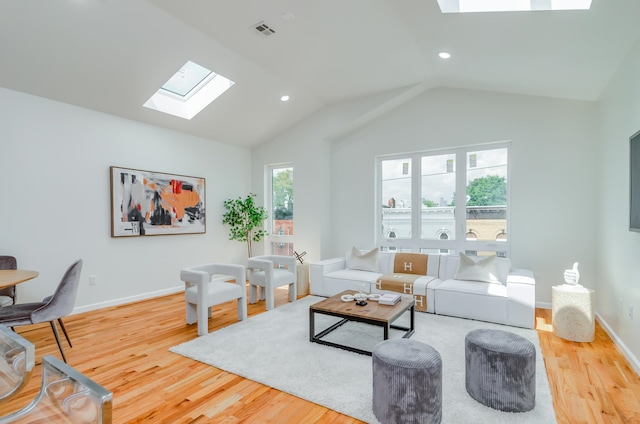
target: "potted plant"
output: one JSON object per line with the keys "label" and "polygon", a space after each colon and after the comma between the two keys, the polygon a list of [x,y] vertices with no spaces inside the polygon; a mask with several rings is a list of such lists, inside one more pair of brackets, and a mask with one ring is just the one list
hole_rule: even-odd
{"label": "potted plant", "polygon": [[264,222],[268,217],[267,210],[263,207],[255,204],[255,200],[256,194],[251,193],[243,200],[240,196],[236,199],[229,199],[224,202],[224,206],[227,211],[223,216],[223,224],[228,224],[230,228],[229,240],[245,241],[247,245],[248,258],[252,257],[252,242],[258,242],[269,233],[262,228]]}

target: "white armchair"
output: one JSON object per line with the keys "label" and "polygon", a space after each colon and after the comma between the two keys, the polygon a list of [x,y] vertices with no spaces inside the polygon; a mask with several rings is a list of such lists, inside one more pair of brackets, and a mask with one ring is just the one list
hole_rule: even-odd
{"label": "white armchair", "polygon": [[238,319],[243,320],[247,318],[246,290],[246,274],[245,267],[241,265],[213,263],[181,269],[180,277],[185,283],[186,321],[189,325],[198,322],[198,336],[208,335],[208,319],[212,314],[212,306],[237,299]]}
{"label": "white armchair", "polygon": [[[289,256],[269,255],[251,257],[248,261],[249,275],[249,303],[256,303],[257,299],[266,299],[266,309],[270,310],[274,308],[274,288],[289,284],[289,301],[294,302],[297,298],[297,288],[296,261],[295,257]],[[258,297],[258,290],[261,291]]]}

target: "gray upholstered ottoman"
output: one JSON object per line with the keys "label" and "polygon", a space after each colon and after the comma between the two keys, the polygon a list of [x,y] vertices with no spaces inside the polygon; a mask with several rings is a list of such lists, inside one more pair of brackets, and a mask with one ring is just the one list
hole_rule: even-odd
{"label": "gray upholstered ottoman", "polygon": [[468,333],[465,339],[466,389],[470,396],[482,404],[498,410],[512,412],[524,412],[533,409],[535,404],[535,371],[536,355],[535,346],[528,340],[516,334],[500,330],[478,329]]}
{"label": "gray upholstered ottoman", "polygon": [[435,349],[428,345],[417,341],[402,338],[383,341],[375,346],[372,355],[373,379],[373,411],[375,415],[382,424],[398,423],[407,424],[440,423],[442,415],[442,364],[440,355]]}

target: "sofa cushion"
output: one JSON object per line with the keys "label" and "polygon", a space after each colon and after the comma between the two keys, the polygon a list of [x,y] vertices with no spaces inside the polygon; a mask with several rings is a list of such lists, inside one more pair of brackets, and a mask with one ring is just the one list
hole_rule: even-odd
{"label": "sofa cushion", "polygon": [[507,312],[508,294],[506,285],[473,281],[450,280],[443,282],[435,288],[435,313],[503,324],[507,324]]}
{"label": "sofa cushion", "polygon": [[374,272],[379,272],[378,261],[378,249],[376,248],[366,253],[362,253],[355,247],[353,247],[351,253],[347,258],[347,268],[351,270],[358,270]]}
{"label": "sofa cushion", "polygon": [[470,281],[451,279],[443,282],[436,287],[436,298],[441,291],[458,292],[484,296],[497,297],[501,297],[506,298],[508,294],[506,285],[474,281]]}
{"label": "sofa cushion", "polygon": [[500,280],[498,276],[498,267],[496,261],[496,256],[491,256],[475,259],[468,256],[461,252],[460,251],[458,266],[455,274],[453,278],[457,280],[476,281],[501,284]]}
{"label": "sofa cushion", "polygon": [[370,283],[375,282],[381,274],[379,273],[367,271],[343,269],[326,274],[324,278],[329,279],[352,281],[367,282]]}

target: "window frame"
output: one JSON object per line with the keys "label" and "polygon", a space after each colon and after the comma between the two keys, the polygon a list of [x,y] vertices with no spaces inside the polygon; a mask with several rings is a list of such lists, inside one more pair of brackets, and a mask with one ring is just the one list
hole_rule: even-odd
{"label": "window frame", "polygon": [[[483,252],[495,252],[503,257],[510,257],[511,239],[512,241],[510,212],[511,208],[511,141],[506,141],[465,146],[447,149],[437,149],[408,153],[376,156],[375,216],[375,241],[377,246],[384,250],[420,252],[427,252],[437,251],[443,254],[455,254],[468,251]],[[467,177],[467,154],[487,150],[507,149],[506,194],[506,241],[494,240],[467,240],[467,216],[466,199]],[[455,154],[456,193],[454,215],[455,223],[453,236],[448,239],[423,239],[421,234],[422,218],[422,177],[422,157],[427,156],[443,155],[444,154]],[[392,238],[384,237],[380,230],[383,226],[383,218],[382,207],[384,200],[382,194],[382,162],[402,158],[410,159],[411,173],[411,234],[409,238]],[[465,207],[457,207],[461,204]]]}
{"label": "window frame", "polygon": [[[291,244],[291,254],[293,257],[295,234],[295,211],[292,220],[294,223],[294,234],[285,235],[285,234],[280,235],[275,233],[274,223],[273,180],[273,171],[280,169],[286,169],[291,168],[294,176],[295,174],[293,163],[278,163],[278,164],[265,165],[265,180],[266,184],[265,191],[266,194],[265,199],[266,207],[269,216],[267,220],[268,224],[268,234],[264,240],[265,242],[264,251],[274,255],[273,246],[275,244]],[[295,187],[295,178],[292,186]],[[295,188],[293,188],[293,193],[295,193]],[[295,200],[294,202],[294,211],[295,209]]]}

